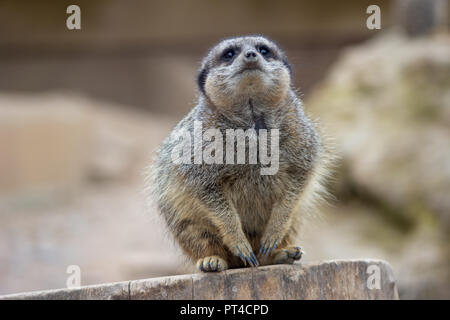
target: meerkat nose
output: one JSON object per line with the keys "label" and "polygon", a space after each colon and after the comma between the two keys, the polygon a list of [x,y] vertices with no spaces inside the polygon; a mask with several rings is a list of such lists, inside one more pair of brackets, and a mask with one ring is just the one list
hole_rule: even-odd
{"label": "meerkat nose", "polygon": [[257,53],[253,50],[249,50],[247,51],[246,51],[244,56],[246,61],[251,62],[256,61],[257,59]]}

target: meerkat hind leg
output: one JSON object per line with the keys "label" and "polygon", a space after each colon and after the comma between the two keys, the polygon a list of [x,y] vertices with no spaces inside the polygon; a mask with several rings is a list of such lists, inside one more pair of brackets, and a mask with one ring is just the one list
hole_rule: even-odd
{"label": "meerkat hind leg", "polygon": [[222,258],[218,256],[210,256],[198,259],[197,263],[197,267],[200,271],[207,272],[219,272],[228,269],[228,265],[226,261]]}
{"label": "meerkat hind leg", "polygon": [[303,253],[300,247],[296,246],[288,246],[288,247],[281,249],[277,249],[273,252],[272,256],[272,260],[271,258],[273,264],[292,264],[296,261],[301,259]]}

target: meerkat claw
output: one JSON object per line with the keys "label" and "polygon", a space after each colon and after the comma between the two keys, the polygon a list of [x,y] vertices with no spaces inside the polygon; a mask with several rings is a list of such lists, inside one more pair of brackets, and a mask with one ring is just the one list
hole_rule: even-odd
{"label": "meerkat claw", "polygon": [[270,254],[271,251],[276,249],[277,245],[278,245],[277,241],[274,241],[272,245],[268,244],[267,245],[267,240],[266,242],[262,244],[260,249],[259,256],[263,257]]}
{"label": "meerkat claw", "polygon": [[252,256],[252,260],[256,266],[259,265],[256,255],[252,252],[251,254]]}
{"label": "meerkat claw", "polygon": [[259,263],[255,255],[251,249],[248,249],[246,246],[245,248],[248,253],[249,254],[244,254],[241,249],[237,246],[235,248],[238,253],[237,254],[244,264],[247,265],[247,264],[253,267],[255,267],[259,265]]}
{"label": "meerkat claw", "polygon": [[271,251],[274,251],[272,250],[276,249],[277,245],[277,242],[275,241],[272,246],[271,246],[266,254],[269,255]]}

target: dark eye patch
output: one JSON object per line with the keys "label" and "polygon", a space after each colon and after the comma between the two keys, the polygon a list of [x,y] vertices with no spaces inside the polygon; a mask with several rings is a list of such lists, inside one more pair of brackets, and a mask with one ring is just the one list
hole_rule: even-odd
{"label": "dark eye patch", "polygon": [[268,46],[263,44],[260,44],[256,46],[256,48],[261,55],[265,58],[267,59],[272,58],[276,58],[276,57],[274,53]]}
{"label": "dark eye patch", "polygon": [[266,56],[270,54],[271,52],[271,50],[267,47],[268,46],[262,45],[258,47],[258,51],[264,56]]}
{"label": "dark eye patch", "polygon": [[226,59],[230,59],[234,57],[235,53],[235,50],[232,48],[225,50],[223,54],[222,53],[222,58]]}
{"label": "dark eye patch", "polygon": [[255,47],[262,56],[266,59],[272,58],[273,59],[280,60],[285,66],[288,70],[292,77],[293,72],[292,68],[287,59],[283,54],[280,58],[276,52],[266,45],[262,43],[260,43],[255,46]]}
{"label": "dark eye patch", "polygon": [[227,62],[231,61],[237,56],[239,52],[239,48],[235,47],[229,47],[222,51],[221,57],[220,55],[220,60],[223,61]]}

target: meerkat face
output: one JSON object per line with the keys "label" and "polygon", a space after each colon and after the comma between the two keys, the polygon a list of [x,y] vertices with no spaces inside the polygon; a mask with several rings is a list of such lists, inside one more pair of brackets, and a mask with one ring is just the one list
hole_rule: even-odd
{"label": "meerkat face", "polygon": [[284,54],[275,43],[263,37],[257,36],[248,36],[224,40],[213,48],[203,61],[198,78],[198,84],[201,92],[216,106],[226,108],[252,98],[275,103],[285,97],[290,86],[291,78],[291,69]]}

